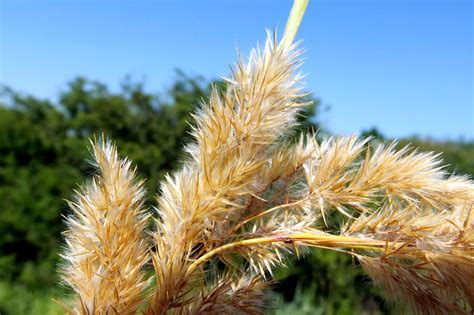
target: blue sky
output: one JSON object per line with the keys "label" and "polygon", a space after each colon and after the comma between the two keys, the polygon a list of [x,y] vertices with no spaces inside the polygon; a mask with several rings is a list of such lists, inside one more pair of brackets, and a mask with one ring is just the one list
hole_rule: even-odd
{"label": "blue sky", "polygon": [[[421,136],[442,139],[474,139],[473,36],[473,0],[311,0],[298,37],[303,39],[307,57],[303,71],[309,74],[306,80],[309,87],[328,109],[318,117],[326,128],[338,134],[349,134],[375,126],[389,137]],[[104,82],[115,89],[127,73],[137,80],[145,79],[148,91],[163,91],[175,79],[174,69],[179,68],[190,74],[200,74],[209,79],[228,75],[228,65],[234,61],[237,46],[244,54],[265,37],[265,27],[283,29],[292,1],[274,0],[157,1],[65,0],[0,0],[0,82],[21,91],[42,97],[56,98],[68,81],[79,75]]]}

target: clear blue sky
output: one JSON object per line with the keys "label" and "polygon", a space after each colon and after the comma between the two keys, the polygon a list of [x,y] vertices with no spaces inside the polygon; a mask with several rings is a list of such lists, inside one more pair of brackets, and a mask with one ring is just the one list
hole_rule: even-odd
{"label": "clear blue sky", "polygon": [[[309,74],[307,78],[308,88],[330,108],[319,117],[326,128],[339,134],[348,134],[375,126],[388,136],[401,137],[417,134],[442,139],[474,139],[473,36],[473,1],[463,0],[311,0],[299,34],[304,41],[307,60],[302,70]],[[207,79],[228,75],[228,63],[233,63],[237,46],[245,53],[265,36],[265,28],[284,27],[292,1],[266,0],[231,1],[227,0],[203,1],[183,1],[39,0],[0,0],[0,82],[21,91],[42,97],[55,98],[69,80],[79,75],[105,82],[114,89],[127,74],[138,80],[145,78],[148,91],[163,91],[173,80],[176,66],[191,74],[203,74]]]}

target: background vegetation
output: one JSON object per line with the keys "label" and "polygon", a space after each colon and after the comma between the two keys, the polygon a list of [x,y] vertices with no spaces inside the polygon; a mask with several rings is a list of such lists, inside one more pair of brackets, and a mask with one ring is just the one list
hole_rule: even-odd
{"label": "background vegetation", "polygon": [[[181,157],[181,147],[188,135],[190,113],[209,93],[209,83],[198,77],[189,77],[177,71],[177,78],[167,92],[157,95],[147,92],[142,84],[126,79],[117,93],[102,84],[82,78],[74,79],[56,101],[38,99],[34,96],[24,95],[6,87],[1,90],[0,109],[0,314],[61,314],[61,307],[50,300],[67,298],[67,289],[59,286],[59,278],[56,273],[62,241],[61,233],[65,228],[62,217],[69,211],[64,200],[70,198],[78,183],[84,182],[93,172],[87,162],[89,138],[104,133],[116,141],[121,154],[132,159],[137,166],[141,177],[147,179],[148,199],[152,200],[164,175],[177,166]],[[301,259],[289,262],[290,268],[278,270],[277,277],[281,283],[275,286],[276,313],[319,314],[390,313],[391,307],[383,303],[380,296],[349,256],[317,249],[312,256],[302,252]],[[414,138],[401,140],[400,145],[410,143],[421,150],[442,151],[450,172],[474,174],[474,141],[439,142]],[[315,100],[301,119],[302,129],[310,127],[316,128],[319,101]],[[378,130],[367,130],[364,135],[373,135],[376,142],[384,138]]]}

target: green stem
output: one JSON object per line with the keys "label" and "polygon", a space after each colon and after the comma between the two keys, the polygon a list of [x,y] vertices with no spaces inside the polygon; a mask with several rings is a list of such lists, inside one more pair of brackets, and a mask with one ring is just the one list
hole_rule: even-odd
{"label": "green stem", "polygon": [[294,0],[294,2],[287,22],[282,43],[287,46],[291,45],[298,31],[300,25],[307,6],[309,0]]}

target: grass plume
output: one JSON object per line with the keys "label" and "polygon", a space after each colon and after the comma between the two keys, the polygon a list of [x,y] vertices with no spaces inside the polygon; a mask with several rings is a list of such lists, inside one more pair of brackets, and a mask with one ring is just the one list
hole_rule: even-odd
{"label": "grass plume", "polygon": [[65,261],[63,272],[63,279],[77,293],[77,304],[70,313],[91,314],[130,314],[135,312],[143,302],[143,294],[148,282],[142,269],[149,259],[147,242],[144,234],[148,216],[143,208],[144,189],[141,182],[136,181],[135,172],[128,160],[119,159],[115,146],[107,141],[103,140],[93,145],[93,163],[99,172],[91,182],[76,192],[75,200],[69,203],[74,214],[67,218],[68,229],[65,233],[67,248],[62,256]]}
{"label": "grass plume", "polygon": [[[297,255],[303,247],[328,248],[354,256],[377,284],[385,288],[388,298],[405,301],[413,311],[425,314],[472,313],[474,304],[474,261],[473,182],[466,177],[446,174],[438,155],[418,152],[407,147],[396,151],[396,143],[372,147],[368,140],[354,137],[329,138],[319,142],[314,135],[302,135],[298,141],[290,144],[282,141],[296,123],[296,117],[305,104],[302,77],[299,73],[301,51],[293,41],[294,26],[288,31],[280,42],[270,33],[263,48],[254,50],[246,62],[241,57],[233,68],[224,91],[213,89],[208,103],[204,103],[194,115],[193,135],[195,140],[186,146],[187,157],[181,169],[166,177],[157,196],[157,212],[152,236],[153,250],[148,252],[145,234],[147,216],[142,207],[143,188],[135,180],[129,161],[119,159],[114,146],[107,142],[94,145],[94,157],[100,173],[92,183],[77,193],[76,201],[70,204],[75,214],[68,219],[67,250],[63,256],[66,261],[63,278],[78,294],[80,314],[137,313],[141,305],[147,305],[139,311],[148,314],[262,313],[268,305],[264,291],[271,283],[272,270],[277,265],[284,264],[286,255]],[[339,230],[328,230],[328,221],[337,213],[345,219]],[[150,259],[156,279],[153,284],[145,277],[142,270]],[[144,289],[151,291],[149,295],[143,296]]]}

